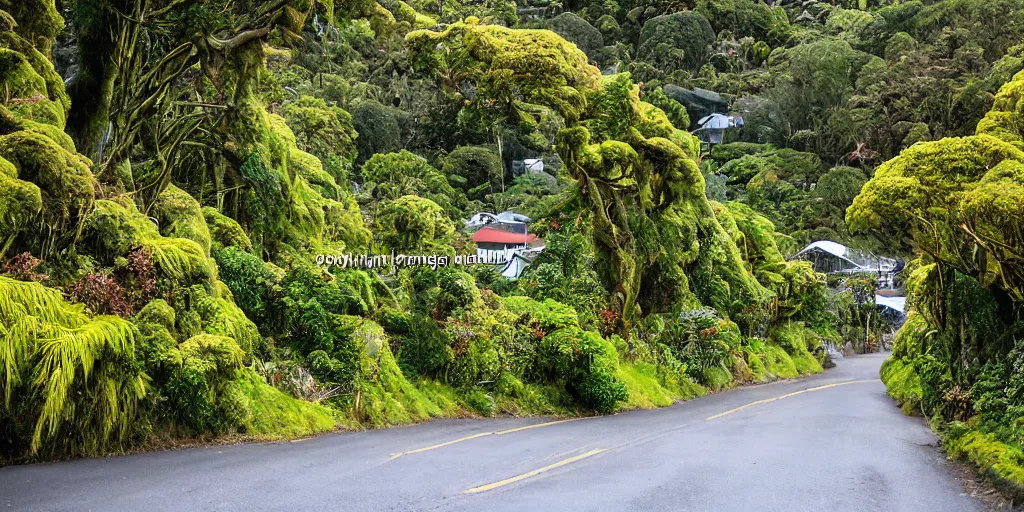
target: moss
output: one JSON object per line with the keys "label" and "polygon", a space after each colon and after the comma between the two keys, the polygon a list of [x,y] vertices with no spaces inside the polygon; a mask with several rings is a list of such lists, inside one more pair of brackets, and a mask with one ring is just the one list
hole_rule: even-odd
{"label": "moss", "polygon": [[790,357],[793,366],[800,375],[819,373],[823,371],[821,365],[808,349],[808,345],[819,343],[816,334],[805,327],[802,322],[791,322],[775,328],[771,334],[771,341],[784,349]]}
{"label": "moss", "polygon": [[185,238],[198,243],[206,255],[209,255],[211,247],[211,236],[203,213],[198,202],[191,195],[170,183],[159,195],[153,205],[151,213],[157,220],[162,236],[174,238]]}
{"label": "moss", "polygon": [[201,210],[210,234],[211,242],[211,250],[218,251],[228,247],[236,247],[244,251],[252,253],[254,249],[252,243],[245,231],[235,220],[222,214],[213,207],[206,206]]}
{"label": "moss", "polygon": [[753,382],[768,382],[772,377],[767,367],[766,361],[767,355],[765,354],[749,354],[747,358],[747,365],[751,373]]}
{"label": "moss", "polygon": [[175,323],[175,313],[173,308],[163,299],[155,299],[146,304],[136,315],[134,320],[137,325],[152,325],[161,326],[169,330],[173,330]]}
{"label": "moss", "polygon": [[437,406],[440,412],[439,416],[452,418],[470,416],[474,414],[467,406],[457,390],[451,386],[442,382],[431,379],[423,379],[416,384],[417,389],[421,392],[426,399]]}
{"label": "moss", "polygon": [[1001,86],[995,97],[993,107],[977,125],[976,133],[991,135],[1024,149],[1024,105],[1021,101],[1024,96],[1024,72],[1019,72],[1008,82]]}
{"label": "moss", "polygon": [[328,432],[334,429],[337,424],[333,412],[327,407],[293,398],[280,390],[268,384],[252,370],[244,369],[237,372],[235,379],[228,386],[228,393],[237,393],[244,407],[252,413],[241,424],[245,432],[269,440],[292,438]]}
{"label": "moss", "polygon": [[199,334],[191,337],[179,345],[178,349],[182,355],[183,365],[186,369],[192,369],[206,376],[209,380],[230,378],[242,365],[244,352],[231,337],[208,334]]}
{"label": "moss", "polygon": [[18,235],[21,229],[29,225],[30,221],[43,210],[42,194],[39,187],[32,183],[16,179],[16,170],[10,162],[0,157],[0,234],[0,258],[2,258],[8,242]]}
{"label": "moss", "polygon": [[62,80],[47,57],[30,43],[16,34],[0,30],[0,85],[6,89],[5,106],[17,117],[55,126],[63,130],[70,103]]}
{"label": "moss", "polygon": [[41,51],[46,54],[50,53],[54,39],[64,26],[64,21],[57,9],[54,0],[0,0],[0,10],[5,11],[11,15],[16,22],[15,31],[33,44]]}
{"label": "moss", "polygon": [[618,370],[618,356],[614,346],[595,332],[585,331],[577,327],[566,327],[555,331],[544,337],[538,350],[538,370],[553,381],[564,385],[567,391],[583,406],[601,412],[611,412],[616,408],[618,403],[629,398],[624,385],[615,379],[615,374]]}
{"label": "moss", "polygon": [[511,296],[502,299],[504,306],[519,316],[519,321],[529,325],[534,326],[548,332],[567,327],[580,327],[577,311],[571,307],[551,299],[546,299],[542,302],[524,296]]}
{"label": "moss", "polygon": [[[42,216],[51,229],[62,234],[73,233],[81,217],[93,206],[96,182],[89,168],[88,160],[63,148],[56,142],[43,134],[26,131],[17,131],[0,137],[0,158],[5,159],[17,169],[17,179],[38,185],[42,203]],[[62,246],[71,242],[73,237],[59,238]]]}
{"label": "moss", "polygon": [[552,32],[544,30],[513,30],[498,26],[470,23],[453,23],[443,32],[415,31],[408,34],[406,38],[414,64],[417,68],[433,70],[441,69],[438,62],[447,47],[457,51],[460,47],[484,64],[468,68],[471,76],[465,77],[478,83],[478,95],[483,98],[506,97],[503,91],[521,90],[525,102],[552,105],[570,124],[579,119],[585,100],[581,91],[593,87],[600,79],[600,70],[588,64],[586,55],[574,45]]}
{"label": "moss", "polygon": [[949,433],[943,439],[943,444],[951,457],[965,459],[973,463],[982,469],[1000,491],[1016,499],[1024,498],[1024,452],[1018,447],[1002,443],[993,435],[970,429],[961,424],[954,424]]}
{"label": "moss", "polygon": [[499,376],[495,384],[495,399],[497,410],[502,413],[516,416],[529,415],[568,415],[573,413],[572,406],[572,399],[564,389],[554,385],[538,383],[525,383],[510,373],[506,372]]}
{"label": "moss", "polygon": [[376,427],[405,424],[424,420],[441,414],[441,409],[430,400],[405,378],[398,366],[390,349],[383,329],[373,322],[366,319],[352,336],[351,342],[363,347],[360,365],[361,378],[357,383],[359,394],[359,406],[354,412],[358,420]]}
{"label": "moss", "polygon": [[645,409],[672,405],[679,396],[662,386],[657,375],[657,369],[651,364],[639,362],[635,364],[625,363],[620,363],[618,369],[615,373],[615,378],[624,384],[628,394],[628,398],[622,406],[628,408],[641,408]]}
{"label": "moss", "polygon": [[205,333],[229,337],[235,341],[244,353],[244,359],[248,363],[254,354],[260,354],[263,350],[263,339],[256,326],[235,303],[228,288],[221,281],[216,281],[213,294],[208,293],[202,285],[195,285],[190,288],[187,294],[187,299],[181,302],[190,305],[188,309],[198,314],[201,329]]}
{"label": "moss", "polygon": [[787,352],[782,347],[774,345],[768,345],[766,348],[766,354],[765,361],[768,372],[775,377],[783,379],[794,378],[798,377],[799,373],[794,362]]}
{"label": "moss", "polygon": [[92,255],[102,262],[112,263],[114,258],[125,255],[137,247],[144,247],[153,255],[157,268],[166,276],[183,283],[207,282],[216,273],[215,265],[197,242],[182,238],[168,238],[161,236],[157,228],[147,217],[140,213],[133,202],[124,196],[115,200],[106,199],[98,201],[83,223],[83,236],[78,250]]}
{"label": "moss", "polygon": [[887,388],[887,393],[898,402],[905,413],[911,414],[917,411],[923,395],[921,379],[915,370],[913,362],[893,357],[886,360],[883,364],[880,371],[880,377]]}

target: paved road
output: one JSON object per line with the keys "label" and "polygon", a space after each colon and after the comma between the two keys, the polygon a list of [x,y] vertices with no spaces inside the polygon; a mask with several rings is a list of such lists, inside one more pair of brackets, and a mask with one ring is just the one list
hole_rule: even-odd
{"label": "paved road", "polygon": [[444,420],[405,428],[329,435],[298,442],[217,447],[48,464],[0,468],[0,510],[206,510],[229,511],[280,510],[456,510],[763,511],[893,511],[960,512],[981,510],[981,505],[966,496],[936,447],[936,439],[920,419],[904,417],[886,395],[877,375],[883,356],[848,357],[837,368],[807,379],[738,389],[666,408],[550,424],[552,419]]}

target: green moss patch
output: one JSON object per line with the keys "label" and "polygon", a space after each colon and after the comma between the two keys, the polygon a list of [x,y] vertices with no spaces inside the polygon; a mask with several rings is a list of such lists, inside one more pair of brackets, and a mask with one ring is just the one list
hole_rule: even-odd
{"label": "green moss patch", "polygon": [[329,408],[316,404],[296,399],[267,383],[252,370],[246,369],[238,372],[236,378],[229,384],[228,392],[234,394],[251,413],[244,421],[242,427],[246,433],[270,440],[299,437],[332,431],[337,425],[334,414]]}
{"label": "green moss patch", "polygon": [[1024,452],[1018,447],[1005,444],[997,440],[995,436],[975,430],[969,430],[961,423],[952,423],[944,440],[943,444],[951,457],[967,460],[981,468],[999,490],[1005,494],[1018,500],[1024,497]]}
{"label": "green moss patch", "polygon": [[916,410],[923,396],[923,392],[920,377],[917,373],[911,361],[895,358],[890,358],[883,363],[880,372],[880,377],[887,388],[887,394],[898,401],[905,413],[910,414]]}

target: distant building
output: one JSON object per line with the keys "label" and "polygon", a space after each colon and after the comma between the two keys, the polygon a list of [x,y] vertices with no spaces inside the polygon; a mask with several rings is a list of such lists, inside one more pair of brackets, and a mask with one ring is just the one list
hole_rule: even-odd
{"label": "distant building", "polygon": [[537,173],[541,173],[545,172],[545,164],[543,160],[538,158],[530,158],[532,159],[514,160],[512,162],[512,171],[513,175],[518,176],[530,172]]}
{"label": "distant building", "polygon": [[528,217],[512,212],[503,212],[497,215],[484,212],[480,212],[471,217],[466,223],[467,228],[478,227],[472,238],[477,247],[477,255],[489,261],[501,261],[505,262],[501,270],[502,275],[511,279],[517,278],[525,268],[544,248],[543,240],[533,234],[528,233]]}
{"label": "distant building", "polygon": [[473,229],[492,224],[502,224],[512,228],[515,231],[527,232],[527,224],[533,220],[528,217],[511,211],[507,211],[496,214],[485,212],[479,212],[475,214],[468,220],[463,223],[467,229]]}
{"label": "distant building", "polygon": [[713,144],[722,144],[724,135],[726,129],[743,127],[744,123],[742,117],[729,115],[720,113],[714,113],[700,119],[697,123],[698,127],[693,133],[704,143]]}
{"label": "distant building", "polygon": [[890,273],[896,270],[898,263],[895,259],[880,257],[861,251],[854,250],[841,244],[830,241],[815,241],[794,255],[791,259],[798,259],[812,262],[815,270],[824,273],[858,273],[863,272]]}

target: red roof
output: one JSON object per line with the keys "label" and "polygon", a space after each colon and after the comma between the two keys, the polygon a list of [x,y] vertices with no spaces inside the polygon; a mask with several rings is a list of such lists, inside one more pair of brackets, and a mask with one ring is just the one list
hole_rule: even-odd
{"label": "red roof", "polygon": [[538,240],[537,236],[533,234],[513,233],[492,228],[486,226],[479,229],[473,236],[473,241],[479,243],[523,244],[533,242]]}

